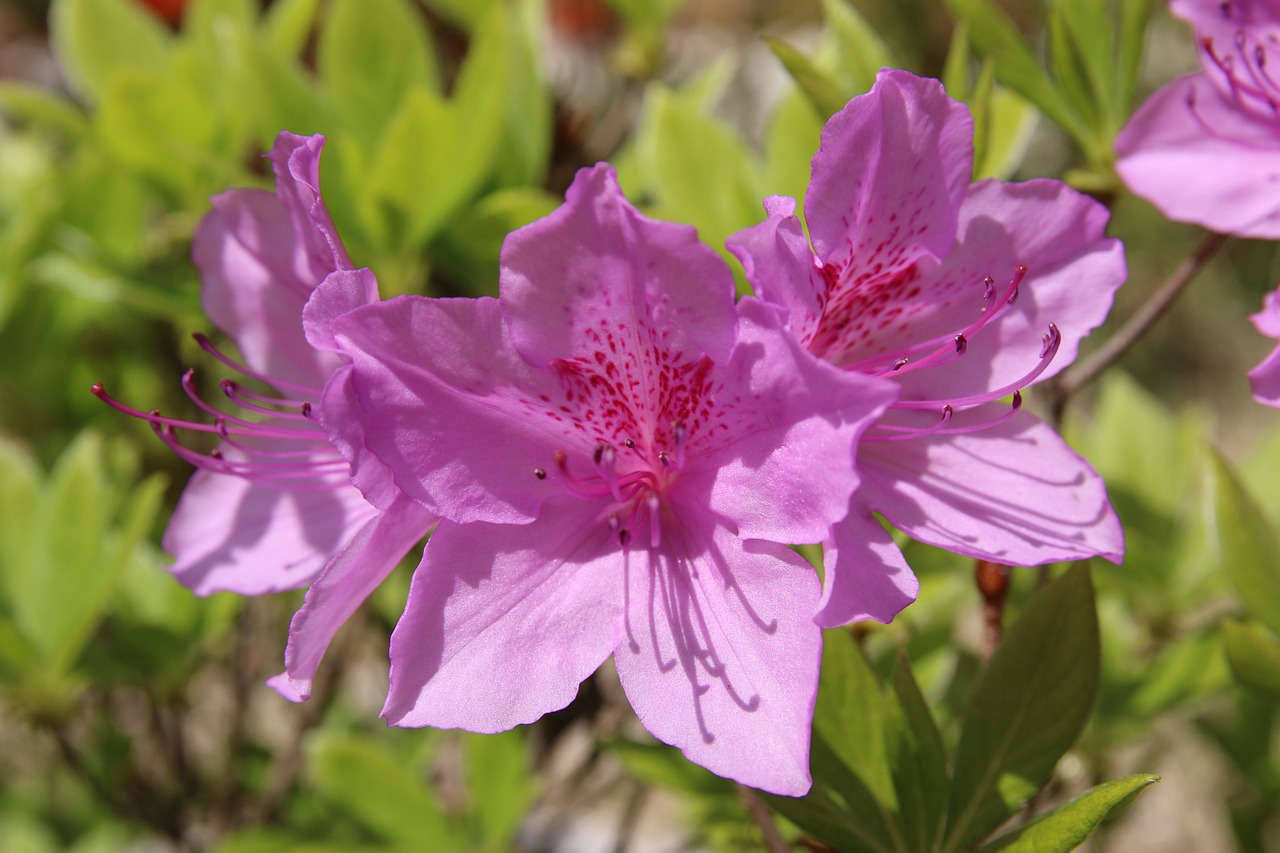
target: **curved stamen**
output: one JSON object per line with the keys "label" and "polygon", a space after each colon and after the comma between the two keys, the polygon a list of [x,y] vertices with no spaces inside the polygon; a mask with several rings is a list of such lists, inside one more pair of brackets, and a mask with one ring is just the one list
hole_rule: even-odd
{"label": "curved stamen", "polygon": [[889,431],[893,434],[873,433],[869,432],[862,437],[862,441],[887,442],[915,439],[930,435],[959,435],[987,430],[1004,423],[1010,419],[1020,410],[1023,401],[1021,391],[1014,391],[1009,409],[999,416],[983,422],[958,426],[948,426],[952,416],[952,408],[945,405],[943,417],[931,427],[918,428],[878,423],[874,425],[874,429]]}
{"label": "curved stamen", "polygon": [[265,375],[252,370],[241,363],[225,355],[215,347],[208,337],[200,333],[194,333],[193,338],[203,350],[222,363],[237,372],[247,377],[258,380],[277,388],[295,391],[310,397],[319,397],[321,389],[316,388]]}
{"label": "curved stamen", "polygon": [[[282,490],[299,491],[330,491],[345,481],[345,477],[340,481],[332,478],[336,473],[345,473],[348,469],[344,460],[336,460],[326,463],[327,467],[313,466],[274,470],[249,463],[234,463],[226,459],[216,450],[208,454],[201,454],[182,445],[178,439],[175,429],[169,425],[152,423],[153,430],[164,444],[178,457],[197,468],[217,474],[229,475]],[[331,479],[324,478],[327,473]]]}
{"label": "curved stamen", "polygon": [[296,404],[297,411],[285,411],[264,407],[251,402],[247,398],[251,394],[231,379],[221,379],[218,385],[228,398],[245,410],[274,417],[297,420],[309,420],[310,404]]}
{"label": "curved stamen", "polygon": [[[852,370],[880,375],[905,372],[927,366],[938,366],[955,360],[964,355],[969,341],[986,326],[1004,314],[1016,301],[1029,267],[1023,264],[1016,264],[1014,273],[1004,291],[997,296],[994,278],[988,276],[983,279],[984,290],[978,318],[958,333],[952,332],[891,351],[877,354],[843,366],[847,370]],[[913,360],[915,355],[922,352],[928,353],[921,358]]]}
{"label": "curved stamen", "polygon": [[966,397],[950,398],[943,400],[913,400],[896,402],[890,407],[905,409],[934,409],[945,403],[949,404],[959,409],[963,409],[998,400],[1026,387],[1036,380],[1047,368],[1060,348],[1062,338],[1061,333],[1056,324],[1050,323],[1048,332],[1043,338],[1043,343],[1038,362],[1035,368],[1015,381],[992,391]]}
{"label": "curved stamen", "polygon": [[[267,438],[298,439],[327,442],[327,437],[323,431],[317,428],[307,429],[297,429],[277,428],[229,417],[220,413],[214,424],[206,424],[161,416],[157,410],[146,412],[130,407],[113,398],[106,392],[101,383],[94,383],[91,387],[91,393],[116,410],[154,425],[221,435],[227,433],[244,436],[253,436]],[[227,421],[236,425],[228,426]]]}

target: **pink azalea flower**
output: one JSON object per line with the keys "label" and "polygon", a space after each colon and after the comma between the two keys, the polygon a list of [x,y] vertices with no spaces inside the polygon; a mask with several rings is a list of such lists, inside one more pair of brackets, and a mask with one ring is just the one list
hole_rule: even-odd
{"label": "pink azalea flower", "polygon": [[[1280,347],[1276,347],[1266,359],[1248,374],[1252,387],[1254,399],[1261,403],[1275,407],[1280,407]],[[1264,301],[1263,310],[1252,316],[1253,323],[1260,333],[1273,339],[1280,339],[1280,290],[1268,294]]]}
{"label": "pink azalea flower", "polygon": [[406,610],[392,637],[391,689],[383,715],[394,724],[497,732],[569,704],[580,684],[612,654],[623,688],[646,729],[714,772],[776,793],[798,795],[809,789],[809,737],[822,637],[812,620],[820,587],[813,569],[782,543],[817,541],[844,512],[858,480],[851,462],[856,435],[893,397],[892,383],[842,373],[807,356],[782,329],[779,312],[751,298],[735,306],[730,271],[689,227],[646,219],[624,199],[609,166],[580,171],[559,211],[510,235],[503,248],[500,300],[435,300],[408,296],[353,311],[335,322],[335,335],[354,362],[353,388],[366,414],[364,444],[385,463],[396,485],[442,516],[414,578]]}
{"label": "pink azalea flower", "polygon": [[1134,193],[1149,200],[1169,219],[1200,224],[1215,231],[1249,237],[1280,238],[1280,86],[1273,67],[1280,56],[1280,4],[1274,0],[1172,0],[1171,12],[1195,26],[1200,48],[1202,71],[1169,82],[1142,105],[1116,139],[1117,171]]}
{"label": "pink azalea flower", "polygon": [[[238,347],[245,363],[231,361],[202,336],[197,339],[215,358],[247,377],[272,385],[281,396],[262,395],[228,379],[221,386],[239,412],[222,412],[198,397],[191,370],[183,379],[184,389],[214,423],[182,421],[127,408],[95,386],[94,392],[115,407],[149,421],[173,451],[199,469],[188,485],[166,531],[164,547],[176,559],[170,571],[199,595],[228,590],[248,596],[309,586],[305,602],[293,619],[283,673],[268,683],[295,702],[307,698],[320,659],[338,629],[435,521],[416,501],[388,492],[366,497],[352,483],[352,467],[343,451],[358,457],[342,437],[348,362],[327,334],[329,323],[346,310],[378,299],[376,282],[368,270],[353,270],[319,193],[319,159],[324,139],[281,133],[270,156],[276,174],[277,191],[231,190],[213,199],[213,210],[202,220],[194,238],[193,256],[202,273],[202,301],[209,317]],[[221,445],[208,455],[186,448],[178,438],[182,430],[217,434]]]}
{"label": "pink azalea flower", "polygon": [[1123,550],[1122,532],[1099,477],[1051,428],[1020,408],[1021,389],[1058,371],[1074,358],[1079,340],[1103,320],[1126,272],[1120,243],[1104,237],[1106,209],[1056,181],[971,183],[973,122],[964,106],[949,99],[938,82],[899,71],[883,71],[869,94],[855,98],[827,123],[813,164],[805,211],[812,249],[788,197],[766,200],[767,219],[729,240],[760,297],[787,310],[791,331],[810,352],[849,372],[888,377],[900,385],[900,398],[859,441],[858,466],[863,479],[847,518],[835,525],[825,545],[826,585],[818,623],[832,626],[867,617],[886,622],[915,598],[919,586],[896,545],[872,513],[877,512],[914,538],[959,553],[1013,565],[1032,565],[1099,555],[1118,561]]}

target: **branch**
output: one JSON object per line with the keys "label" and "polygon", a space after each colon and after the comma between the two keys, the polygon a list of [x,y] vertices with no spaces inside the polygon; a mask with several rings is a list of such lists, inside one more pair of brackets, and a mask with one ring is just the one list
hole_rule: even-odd
{"label": "branch", "polygon": [[1070,397],[1092,381],[1121,357],[1162,317],[1191,282],[1212,258],[1228,238],[1225,234],[1207,233],[1193,252],[1143,305],[1098,349],[1046,385],[1054,420],[1060,420],[1062,411]]}
{"label": "branch", "polygon": [[743,803],[749,816],[762,834],[765,849],[770,853],[789,853],[791,847],[783,837],[774,820],[772,815],[764,801],[752,789],[740,784],[735,784],[739,797]]}

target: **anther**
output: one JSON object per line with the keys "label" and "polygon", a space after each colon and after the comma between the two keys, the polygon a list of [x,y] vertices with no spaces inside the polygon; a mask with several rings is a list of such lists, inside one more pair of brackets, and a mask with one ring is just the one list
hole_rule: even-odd
{"label": "anther", "polygon": [[601,463],[605,450],[606,445],[602,444],[597,444],[593,452],[593,461],[598,467]]}
{"label": "anther", "polygon": [[954,339],[956,352],[959,355],[963,355],[967,350],[968,341],[964,334],[957,334]]}
{"label": "anther", "polygon": [[635,449],[635,442],[629,438],[628,438],[623,441],[624,446],[630,449]]}
{"label": "anther", "polygon": [[890,371],[898,371],[909,363],[910,359],[909,357],[904,357],[897,360],[892,367]]}
{"label": "anther", "polygon": [[533,472],[535,477],[539,480],[545,480],[547,477],[547,472],[543,469],[539,467],[535,467]]}
{"label": "anther", "polygon": [[303,402],[300,406],[300,411],[303,417],[310,418],[312,411],[312,404],[309,402]]}

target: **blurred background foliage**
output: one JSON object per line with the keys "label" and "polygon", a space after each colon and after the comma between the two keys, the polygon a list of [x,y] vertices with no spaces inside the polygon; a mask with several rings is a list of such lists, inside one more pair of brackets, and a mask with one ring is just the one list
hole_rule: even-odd
{"label": "blurred background foliage", "polygon": [[[207,366],[189,333],[207,330],[188,248],[209,196],[232,186],[271,186],[263,154],[279,130],[326,134],[323,193],[355,262],[375,269],[384,293],[493,294],[502,236],[553,209],[578,166],[611,159],[629,195],[653,215],[694,224],[709,245],[758,220],[764,195],[803,195],[822,122],[887,64],[939,77],[977,118],[977,177],[1060,177],[1111,205],[1132,273],[1101,340],[1153,292],[1202,236],[1125,194],[1112,171],[1111,139],[1142,96],[1196,62],[1190,33],[1153,0],[427,0],[3,0],[0,4],[0,851],[218,850],[740,850],[764,843],[752,813],[766,804],[645,739],[607,671],[587,681],[573,705],[529,728],[495,737],[385,729],[376,717],[386,684],[385,643],[404,600],[411,560],[337,639],[309,704],[289,705],[261,684],[278,670],[293,597],[195,599],[166,574],[158,537],[188,473],[142,425],[111,413],[87,392],[94,380],[142,407],[195,416],[177,381],[187,365]],[[769,799],[783,836],[812,850],[1071,849],[1100,824],[1092,849],[1280,851],[1280,539],[1280,436],[1275,413],[1251,403],[1243,373],[1268,350],[1244,320],[1280,278],[1273,244],[1231,240],[1157,330],[1064,409],[1066,433],[1105,476],[1129,537],[1126,565],[1014,570],[1006,604],[980,595],[972,561],[910,543],[906,553],[923,580],[922,598],[893,624],[830,632],[815,732],[815,793],[801,801]]]}

